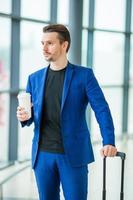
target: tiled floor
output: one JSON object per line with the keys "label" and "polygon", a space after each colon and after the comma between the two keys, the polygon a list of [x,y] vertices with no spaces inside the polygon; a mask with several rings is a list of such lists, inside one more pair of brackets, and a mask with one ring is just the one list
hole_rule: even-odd
{"label": "tiled floor", "polygon": [[[3,190],[4,200],[33,200],[38,199],[36,186],[33,173],[30,168],[27,168],[27,169],[16,176],[3,186]],[[89,175],[88,196],[88,200],[101,200],[102,198],[102,159],[99,152],[101,146],[97,145],[94,148],[96,162],[92,164],[89,167]],[[121,159],[119,158],[108,158],[107,161],[107,173],[108,177],[107,182],[107,199],[110,200],[119,200],[120,180],[120,175]],[[133,188],[132,190],[133,184],[133,153],[132,155],[133,149],[133,139],[129,139],[131,140],[124,140],[121,142],[117,142],[117,146],[120,151],[122,151],[126,152],[127,156],[125,167],[125,200],[133,200]],[[61,200],[64,200],[63,195],[61,189]],[[0,171],[0,173],[10,173],[8,172]]]}

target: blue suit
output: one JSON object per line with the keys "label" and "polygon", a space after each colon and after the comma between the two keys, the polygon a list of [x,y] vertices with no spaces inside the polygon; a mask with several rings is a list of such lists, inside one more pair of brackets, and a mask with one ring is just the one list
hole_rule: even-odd
{"label": "blue suit", "polygon": [[[94,161],[94,157],[90,137],[90,133],[86,121],[86,110],[88,103],[92,106],[91,107],[95,113],[96,119],[99,124],[103,141],[103,145],[112,144],[110,145],[115,145],[114,136],[114,128],[112,119],[109,107],[105,99],[101,89],[95,77],[91,68],[89,68],[78,66],[68,63],[65,76],[62,96],[61,111],[61,130],[65,153],[72,167],[77,167],[85,165]],[[40,132],[41,115],[43,103],[43,99],[45,91],[45,83],[48,66],[30,75],[28,79],[28,82],[26,91],[30,93],[32,98],[33,107],[32,108],[32,117],[28,120],[22,123],[22,126],[29,126],[33,121],[35,126],[34,130],[34,134],[32,148],[32,167],[34,168],[37,159],[38,147]]]}
{"label": "blue suit", "polygon": [[[103,145],[112,144],[110,145],[115,145],[114,138],[114,128],[112,118],[110,112],[109,107],[94,75],[92,69],[74,65],[70,63],[68,63],[66,70],[64,81],[61,105],[60,120],[61,131],[65,154],[54,153],[46,152],[42,152],[38,150],[40,134],[41,117],[43,108],[43,98],[45,94],[45,83],[48,67],[42,69],[30,75],[28,79],[27,90],[31,95],[33,105],[32,110],[32,116],[29,120],[22,122],[22,126],[29,126],[33,121],[35,126],[34,130],[34,134],[32,148],[32,166],[34,169],[35,174],[39,193],[39,200],[60,200],[60,182],[61,180],[65,200],[87,200],[88,177],[87,179],[88,171],[87,164],[94,161],[94,157],[90,138],[90,134],[89,130],[87,126],[86,117],[86,110],[88,103],[90,104],[95,113],[96,118],[99,124],[103,141]],[[44,104],[45,107],[45,101]]]}

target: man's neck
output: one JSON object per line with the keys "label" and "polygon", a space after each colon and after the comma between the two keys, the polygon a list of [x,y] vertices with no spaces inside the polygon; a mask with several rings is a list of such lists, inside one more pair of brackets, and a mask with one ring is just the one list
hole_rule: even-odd
{"label": "man's neck", "polygon": [[66,67],[68,62],[68,60],[66,59],[58,61],[54,62],[51,62],[50,64],[50,68],[54,70],[60,70]]}

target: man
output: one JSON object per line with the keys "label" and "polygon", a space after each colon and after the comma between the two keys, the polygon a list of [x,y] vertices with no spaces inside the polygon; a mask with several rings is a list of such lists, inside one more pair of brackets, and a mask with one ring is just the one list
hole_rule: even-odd
{"label": "man", "polygon": [[30,75],[28,81],[26,91],[30,93],[32,98],[32,117],[29,119],[27,114],[24,109],[25,108],[18,107],[17,112],[17,116],[23,127],[29,126],[33,121],[35,125],[32,149],[32,166],[34,170],[38,188],[40,200],[60,200],[59,191],[60,182],[61,182],[65,199],[66,200],[87,200],[88,177],[88,164],[94,161],[93,152],[90,139],[90,135],[86,121],[85,114],[88,103],[89,103],[94,111],[99,124],[103,141],[103,147],[101,151],[103,156],[115,156],[117,151],[115,145],[113,121],[110,112],[109,107],[94,75],[92,69],[72,64],[67,60],[67,53],[69,49],[71,40],[69,32],[66,27],[60,24],[56,24],[52,25],[49,25],[43,28],[42,46],[44,57],[49,62],[49,66],[42,69]]}

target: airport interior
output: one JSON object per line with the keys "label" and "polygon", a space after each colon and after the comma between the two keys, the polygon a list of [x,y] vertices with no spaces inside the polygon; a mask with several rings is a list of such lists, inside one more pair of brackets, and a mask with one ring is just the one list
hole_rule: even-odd
{"label": "airport interior", "polygon": [[[68,60],[72,63],[92,68],[102,90],[109,105],[113,119],[115,130],[116,146],[118,151],[126,153],[124,179],[124,200],[133,200],[133,112],[133,17],[133,4],[132,0],[37,0],[0,0],[0,200],[39,200],[34,173],[31,167],[31,149],[34,125],[22,128],[16,116],[16,112],[18,104],[18,94],[25,91],[28,77],[32,73],[48,65],[43,56],[41,42],[43,27],[49,24],[63,24],[69,29],[71,36],[71,46],[68,55]],[[88,166],[89,170],[88,179],[88,200],[102,200],[103,174],[103,159],[100,154],[100,150],[102,147],[102,139],[99,127],[94,113],[89,105],[86,112],[86,118],[88,126],[90,130],[92,144],[95,157],[95,161]],[[107,158],[107,200],[120,200],[121,171],[121,160],[124,161],[119,157]],[[61,184],[60,187],[60,196],[61,200],[65,200]]]}

